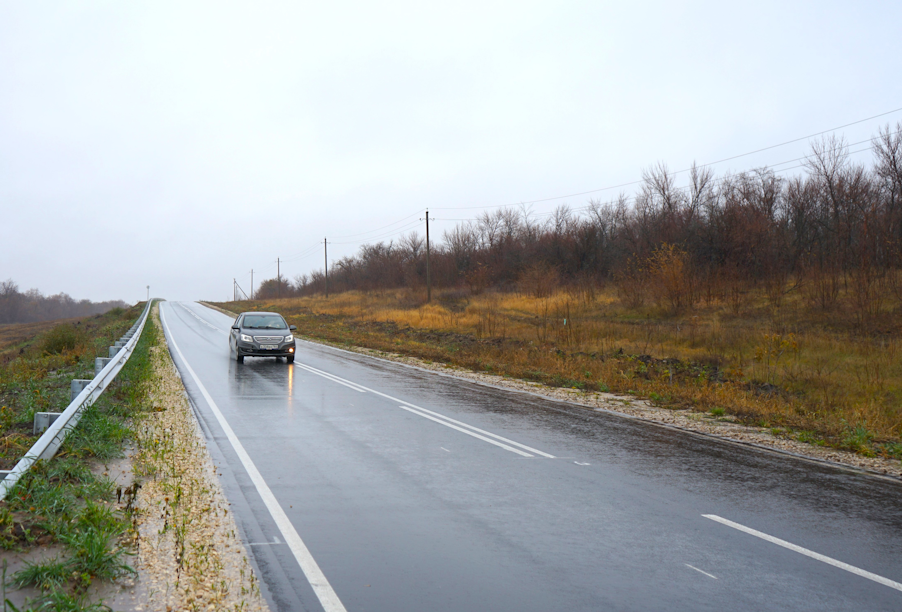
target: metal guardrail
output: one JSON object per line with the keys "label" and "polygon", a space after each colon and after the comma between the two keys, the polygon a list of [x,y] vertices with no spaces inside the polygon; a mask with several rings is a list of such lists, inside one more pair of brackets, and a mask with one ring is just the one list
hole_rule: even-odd
{"label": "metal guardrail", "polygon": [[[0,483],[0,500],[4,499],[8,492],[37,460],[53,458],[68,434],[77,424],[84,409],[92,405],[114,379],[133,353],[149,315],[153,301],[149,300],[140,318],[110,350],[109,361],[71,402],[24,456],[5,477]],[[121,344],[121,348],[113,349]]]}

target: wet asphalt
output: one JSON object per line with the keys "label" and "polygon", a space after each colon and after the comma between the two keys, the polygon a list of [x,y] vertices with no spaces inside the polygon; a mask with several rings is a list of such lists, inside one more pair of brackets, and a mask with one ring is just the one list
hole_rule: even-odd
{"label": "wet asphalt", "polygon": [[[221,412],[345,609],[349,611],[636,610],[902,610],[902,483],[725,442],[543,398],[481,385],[300,340],[295,366],[270,358],[230,360],[227,339],[231,318],[196,303],[162,303],[167,336],[182,352],[174,355],[254,564],[272,610],[323,610],[320,600],[201,390],[202,386]],[[704,516],[713,515],[851,566],[851,572]],[[896,588],[855,573],[856,569],[896,583]]]}

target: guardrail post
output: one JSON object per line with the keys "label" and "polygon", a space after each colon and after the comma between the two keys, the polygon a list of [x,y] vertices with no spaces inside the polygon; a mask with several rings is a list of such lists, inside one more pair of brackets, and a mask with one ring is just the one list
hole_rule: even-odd
{"label": "guardrail post", "polygon": [[121,349],[121,347],[116,346],[112,346],[110,347],[109,348],[109,358],[114,358]]}
{"label": "guardrail post", "polygon": [[107,358],[97,357],[95,360],[95,377],[101,372],[104,367],[109,363],[111,359]]}
{"label": "guardrail post", "polygon": [[34,416],[33,434],[36,435],[45,431],[50,427],[62,413],[44,412],[36,412]]}
{"label": "guardrail post", "polygon": [[91,381],[91,379],[72,379],[70,386],[70,402],[74,401],[78,395]]}

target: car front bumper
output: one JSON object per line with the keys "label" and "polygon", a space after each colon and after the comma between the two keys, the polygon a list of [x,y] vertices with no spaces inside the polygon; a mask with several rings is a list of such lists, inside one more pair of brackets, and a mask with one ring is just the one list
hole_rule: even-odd
{"label": "car front bumper", "polygon": [[294,355],[296,347],[294,341],[275,345],[276,348],[263,348],[259,343],[251,343],[240,341],[237,344],[238,354],[242,356],[289,356]]}

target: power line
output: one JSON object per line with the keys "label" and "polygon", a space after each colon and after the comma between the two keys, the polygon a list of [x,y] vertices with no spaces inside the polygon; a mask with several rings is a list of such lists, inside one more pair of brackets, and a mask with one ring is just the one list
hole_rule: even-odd
{"label": "power line", "polygon": [[[819,132],[755,150],[697,166],[698,168],[702,168],[762,152],[825,134],[847,127],[865,122],[902,111],[902,107]],[[512,204],[464,207],[433,207],[434,210],[461,210],[510,207],[519,205],[540,203],[584,195],[640,184],[643,180],[637,180],[629,182],[581,192],[558,196],[520,202]],[[690,171],[691,167],[672,173],[679,174]]]}
{"label": "power line", "polygon": [[366,242],[380,240],[397,235],[402,234],[420,225],[420,220],[416,220],[407,224],[401,228],[397,228],[385,234],[355,241],[339,242],[333,242],[332,244],[338,245],[359,244]]}
{"label": "power line", "polygon": [[392,226],[396,225],[412,217],[416,216],[420,214],[419,211],[415,213],[402,218],[397,221],[384,226],[356,234],[346,235],[340,236],[336,236],[336,238],[348,238],[355,237],[363,235],[380,231]]}

